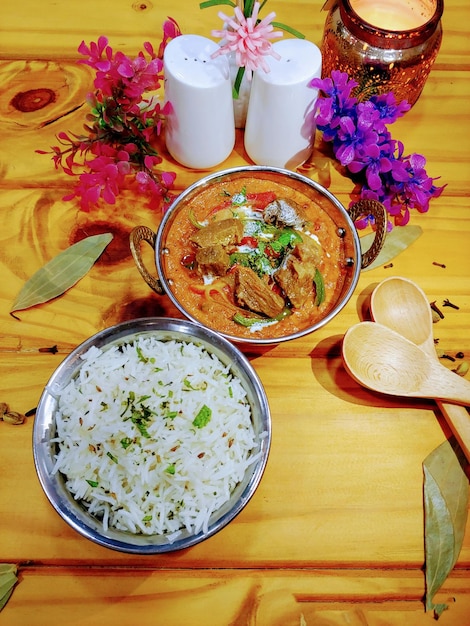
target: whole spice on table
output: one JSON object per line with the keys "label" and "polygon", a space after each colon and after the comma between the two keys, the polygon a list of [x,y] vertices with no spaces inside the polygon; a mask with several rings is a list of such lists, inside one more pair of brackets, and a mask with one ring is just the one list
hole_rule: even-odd
{"label": "whole spice on table", "polygon": [[8,601],[18,580],[17,574],[18,572],[18,568],[16,564],[4,563],[0,563],[0,611],[4,608]]}
{"label": "whole spice on table", "polygon": [[437,314],[440,319],[444,319],[445,316],[444,315],[440,310],[437,305],[435,301],[434,301],[430,303],[430,306],[432,310],[435,314]]}
{"label": "whole spice on table", "polygon": [[[111,233],[103,233],[98,235],[93,235],[81,240],[59,253],[33,274],[23,286],[13,303],[10,313],[14,318],[19,319],[14,313],[48,301],[61,295],[86,275],[114,237]],[[40,348],[39,351],[55,353],[54,347],[46,349]]]}
{"label": "whole spice on table", "polygon": [[434,597],[441,587],[457,561],[463,542],[467,522],[469,491],[469,482],[464,470],[465,460],[460,449],[454,440],[446,441],[427,456],[423,463],[424,483],[425,541],[425,576],[426,584],[425,605],[426,611],[433,611],[436,620],[447,607],[446,603],[434,603]]}
{"label": "whole spice on table", "polygon": [[54,345],[50,347],[46,347],[40,348],[39,347],[38,352],[43,353],[48,353],[55,354],[58,352],[58,348],[57,345]]}
{"label": "whole spice on table", "polygon": [[443,306],[452,308],[458,310],[459,308],[460,307],[456,305],[449,300],[450,299],[445,299],[443,302]]}
{"label": "whole spice on table", "polygon": [[459,364],[453,371],[457,374],[463,377],[468,373],[469,369],[469,362],[465,361]]}
{"label": "whole spice on table", "polygon": [[18,425],[23,423],[26,419],[25,415],[15,411],[10,410],[9,405],[4,402],[0,402],[0,420],[2,420],[6,423],[13,425]]}

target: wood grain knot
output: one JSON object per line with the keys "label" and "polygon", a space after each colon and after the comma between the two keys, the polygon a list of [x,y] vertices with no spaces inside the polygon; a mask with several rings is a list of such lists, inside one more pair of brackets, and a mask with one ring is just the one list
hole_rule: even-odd
{"label": "wood grain knot", "polygon": [[113,239],[102,256],[98,259],[97,264],[102,266],[114,265],[130,257],[131,255],[129,245],[129,230],[123,226],[102,221],[97,221],[78,226],[70,235],[70,246],[87,237],[108,232],[113,233]]}
{"label": "wood grain knot", "polygon": [[18,92],[11,101],[12,106],[19,111],[25,113],[34,112],[40,110],[56,101],[56,94],[52,89],[46,88],[37,88],[22,92]]}
{"label": "wood grain knot", "polygon": [[152,3],[148,0],[145,1],[135,2],[134,2],[132,6],[132,7],[135,11],[140,12],[152,9],[153,7]]}

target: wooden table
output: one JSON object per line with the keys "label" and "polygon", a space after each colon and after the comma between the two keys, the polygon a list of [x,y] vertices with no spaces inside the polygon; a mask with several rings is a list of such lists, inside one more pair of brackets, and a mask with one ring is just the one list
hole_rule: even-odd
{"label": "wooden table", "polygon": [[[326,327],[309,336],[260,352],[246,351],[265,385],[272,411],[273,439],[267,470],[253,499],[233,523],[207,541],[186,551],[144,558],[106,550],[79,536],[55,513],[43,494],[34,470],[31,441],[34,416],[17,428],[0,421],[0,562],[19,563],[19,584],[0,616],[0,625],[87,624],[191,626],[324,624],[417,625],[432,623],[432,615],[423,611],[423,459],[450,434],[435,404],[382,397],[362,389],[345,374],[340,357],[340,341],[346,329],[367,315],[367,300],[375,284],[392,274],[408,277],[423,287],[430,301],[451,298],[460,310],[445,309],[445,318],[434,328],[441,347],[450,353],[462,351],[470,358],[470,49],[468,33],[470,6],[466,0],[447,0],[443,22],[444,38],[439,56],[419,102],[392,130],[408,151],[426,155],[428,173],[448,185],[443,195],[432,203],[428,214],[413,212],[411,223],[421,226],[424,234],[388,267],[363,272],[349,305]],[[197,3],[106,0],[18,2],[3,0],[0,9],[0,254],[1,270],[0,399],[22,413],[36,406],[43,386],[56,367],[77,344],[106,326],[139,316],[176,314],[166,298],[154,295],[142,280],[129,253],[128,232],[138,223],[157,228],[157,217],[130,197],[86,214],[62,198],[72,180],[55,171],[48,157],[35,154],[37,148],[48,149],[58,131],[82,129],[84,96],[91,88],[90,71],[76,64],[78,43],[107,34],[113,47],[134,55],[147,39],[159,44],[163,20],[171,14],[185,32],[207,35],[220,24],[215,9],[200,11]],[[82,281],[62,297],[22,313],[18,322],[8,312],[22,284],[43,264],[95,225],[112,230],[116,238],[103,258]],[[441,623],[462,626],[470,621],[470,531],[469,527],[458,563],[437,598],[452,602]],[[277,18],[304,32],[310,40],[320,44],[323,23],[322,2],[269,0],[269,8],[277,12]],[[16,94],[34,88],[48,88],[56,101],[35,112],[21,113],[10,104]],[[330,164],[321,181],[347,205],[353,183]],[[182,170],[163,152],[167,166],[177,171],[177,189],[182,189],[205,173]],[[234,152],[221,167],[246,163],[241,131]],[[57,354],[40,351],[56,344]],[[318,141],[312,164],[320,156]]]}

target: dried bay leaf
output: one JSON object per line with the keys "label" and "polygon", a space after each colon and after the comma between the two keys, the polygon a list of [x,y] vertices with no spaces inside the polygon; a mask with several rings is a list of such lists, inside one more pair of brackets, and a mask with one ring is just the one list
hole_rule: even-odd
{"label": "dried bay leaf", "polygon": [[16,565],[8,564],[0,564],[0,611],[2,610],[8,601],[18,580],[17,577],[17,569]]}
{"label": "dried bay leaf", "polygon": [[74,285],[85,276],[113,238],[110,232],[88,237],[74,244],[61,252],[42,267],[26,282],[17,297],[10,311],[11,314],[16,311],[25,309],[48,301],[62,294]]}
{"label": "dried bay leaf", "polygon": [[423,465],[424,477],[425,548],[426,610],[433,610],[437,618],[448,606],[444,604],[434,604],[433,600],[435,595],[445,581],[457,561],[463,542],[467,520],[469,493],[469,481],[463,468],[466,462],[460,449],[457,444],[446,441],[425,458]]}
{"label": "dried bay leaf", "polygon": [[[366,271],[379,267],[387,263],[397,256],[407,248],[419,238],[423,232],[421,227],[413,225],[398,227],[387,233],[383,247],[374,261],[362,271]],[[360,238],[361,248],[363,252],[369,250],[376,233],[370,233]]]}

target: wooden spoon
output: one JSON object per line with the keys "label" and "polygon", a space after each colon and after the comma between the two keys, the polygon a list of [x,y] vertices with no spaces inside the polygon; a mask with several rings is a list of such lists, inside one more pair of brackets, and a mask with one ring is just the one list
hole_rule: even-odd
{"label": "wooden spoon", "polygon": [[[373,319],[377,322],[399,333],[418,346],[432,357],[438,359],[433,338],[433,326],[431,310],[427,297],[420,287],[411,280],[400,277],[391,277],[382,281],[374,290],[371,297],[371,311]],[[456,404],[444,403],[437,399],[438,408],[444,416],[466,457],[470,460],[470,416],[465,408]]]}
{"label": "wooden spoon", "polygon": [[398,333],[376,322],[362,322],[350,328],[344,336],[342,349],[345,366],[353,378],[365,387],[390,395],[437,399],[470,405],[470,383],[452,372],[413,343]]}

